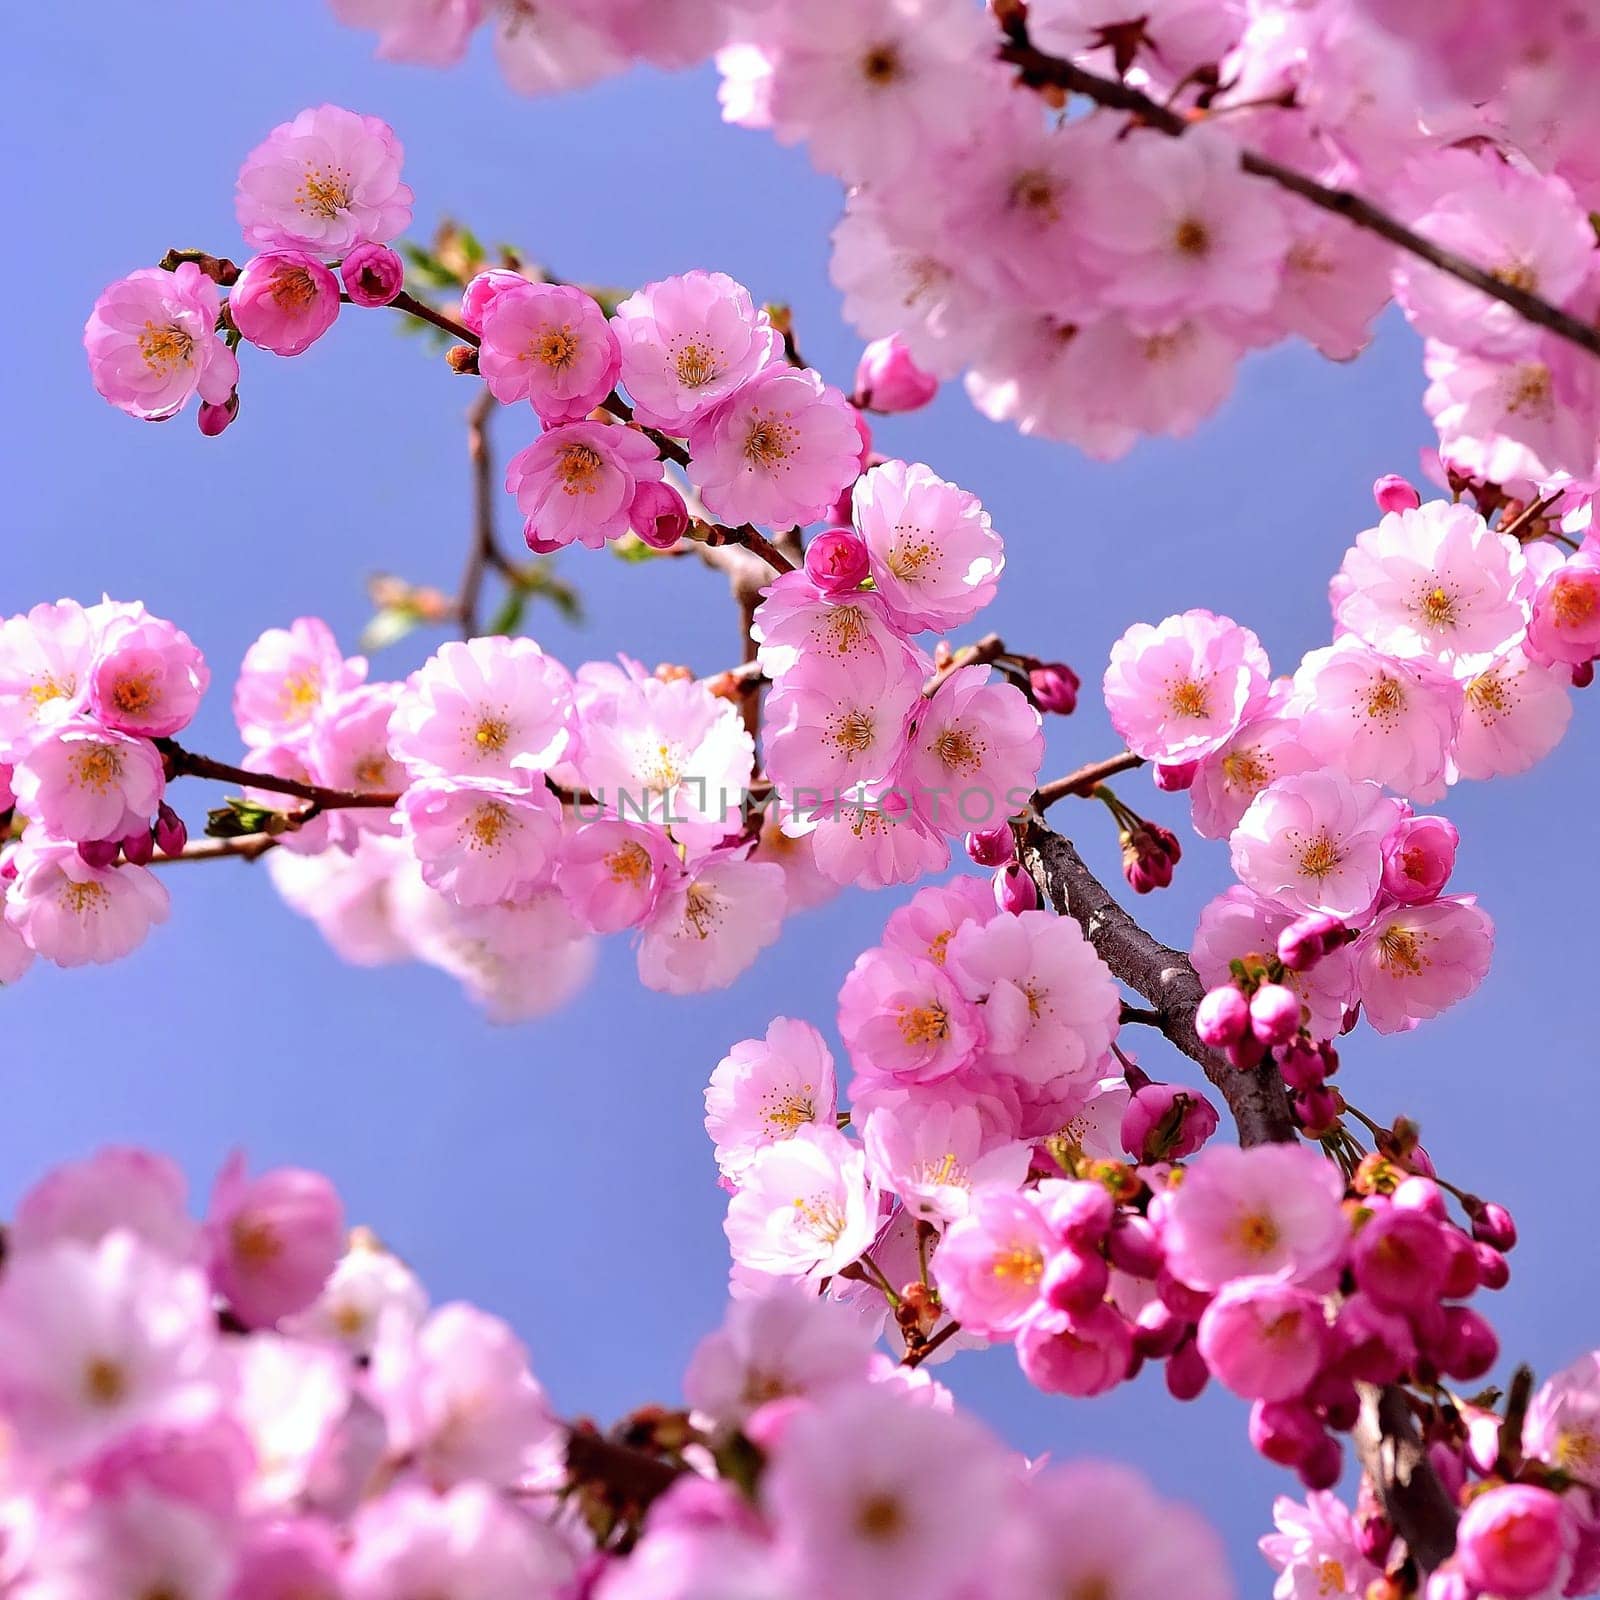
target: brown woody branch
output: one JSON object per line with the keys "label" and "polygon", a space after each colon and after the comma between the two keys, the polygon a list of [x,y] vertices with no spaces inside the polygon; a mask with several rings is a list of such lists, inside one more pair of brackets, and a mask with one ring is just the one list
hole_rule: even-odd
{"label": "brown woody branch", "polygon": [[392,809],[400,798],[398,792],[364,793],[339,790],[267,773],[258,773],[191,752],[168,739],[155,740],[165,759],[169,777],[193,776],[301,799],[326,810],[355,808]]}
{"label": "brown woody branch", "polygon": [[1040,786],[1033,796],[1034,807],[1041,812],[1063,798],[1071,797],[1090,798],[1098,786],[1109,778],[1144,765],[1142,758],[1125,751],[1116,756],[1084,766],[1069,774]]}
{"label": "brown woody branch", "polygon": [[1455,1551],[1457,1508],[1430,1465],[1404,1390],[1364,1384],[1360,1387],[1362,1407],[1354,1438],[1364,1472],[1377,1489],[1389,1520],[1406,1543],[1409,1553],[1424,1573],[1433,1571]]}
{"label": "brown woody branch", "polygon": [[[1321,183],[1264,155],[1245,149],[1239,155],[1240,168],[1366,230],[1513,309],[1527,321],[1543,327],[1592,354],[1600,356],[1600,329],[1523,289],[1504,282],[1466,258],[1423,237],[1361,195]],[[1124,111],[1157,131],[1177,138],[1205,117],[1206,112],[1183,113],[1118,80],[1087,72],[1071,61],[1039,51],[1028,41],[1025,23],[1012,23],[1007,41],[999,47],[999,58],[1017,68],[1023,84],[1037,88],[1054,88],[1081,95],[1108,109]]]}

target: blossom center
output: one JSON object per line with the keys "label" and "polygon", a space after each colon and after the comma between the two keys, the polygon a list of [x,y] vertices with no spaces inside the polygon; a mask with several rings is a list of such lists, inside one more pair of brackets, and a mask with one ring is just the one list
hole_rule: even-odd
{"label": "blossom center", "polygon": [[269,292],[271,298],[280,309],[290,312],[304,311],[316,297],[316,284],[308,268],[297,265],[286,265],[279,268],[273,276]]}
{"label": "blossom center", "polygon": [[783,1131],[786,1136],[791,1135],[800,1127],[816,1120],[814,1100],[808,1095],[787,1095],[763,1111],[763,1117],[769,1126]]}
{"label": "blossom center", "polygon": [[320,697],[320,674],[314,669],[308,669],[304,672],[285,675],[280,690],[280,702],[286,714],[304,716],[314,708]]}
{"label": "blossom center", "polygon": [[871,749],[874,742],[874,720],[870,712],[859,708],[852,710],[843,717],[834,732],[834,742],[850,754],[865,753]]}
{"label": "blossom center", "polygon": [[472,743],[481,754],[499,753],[505,749],[510,739],[510,725],[503,717],[483,716],[473,732]]}
{"label": "blossom center", "polygon": [[919,1172],[920,1180],[929,1185],[969,1187],[967,1170],[959,1163],[955,1153],[947,1150],[936,1160],[930,1158],[922,1163]]}
{"label": "blossom center", "polygon": [[1205,223],[1193,217],[1186,217],[1179,222],[1174,234],[1174,244],[1181,254],[1195,258],[1201,258],[1207,255],[1211,247],[1211,234]]}
{"label": "blossom center", "polygon": [[1207,719],[1211,714],[1209,685],[1190,677],[1184,677],[1176,682],[1169,691],[1168,703],[1174,716],[1196,719]]}
{"label": "blossom center", "polygon": [[339,170],[308,166],[295,196],[295,203],[300,210],[327,219],[333,219],[349,206],[352,196],[352,186],[349,174]]}
{"label": "blossom center", "polygon": [[1515,369],[1514,384],[1506,398],[1505,407],[1507,413],[1532,412],[1537,416],[1546,417],[1551,413],[1552,377],[1549,367],[1542,363],[1529,363]]}
{"label": "blossom center", "polygon": [[1487,717],[1491,718],[1503,715],[1510,709],[1506,685],[1495,670],[1490,670],[1469,681],[1465,690],[1466,703],[1482,718]]}
{"label": "blossom center", "polygon": [[835,608],[828,613],[823,628],[825,643],[840,655],[848,655],[871,636],[866,615],[860,606],[849,605]]}
{"label": "blossom center", "polygon": [[1415,604],[1415,610],[1424,621],[1435,627],[1452,627],[1457,623],[1456,597],[1443,587],[1436,585],[1421,591]]}
{"label": "blossom center", "polygon": [[60,898],[61,903],[75,915],[82,916],[99,912],[109,900],[109,891],[99,882],[75,882],[70,880],[65,883]]}
{"label": "blossom center", "polygon": [[861,59],[861,69],[863,77],[876,86],[882,86],[892,82],[901,75],[901,65],[898,53],[892,44],[882,43],[870,47]]}
{"label": "blossom center", "polygon": [[580,341],[567,324],[557,328],[547,328],[538,335],[531,348],[531,353],[538,362],[556,371],[564,371],[576,361],[580,348]]}
{"label": "blossom center", "polygon": [[686,388],[695,389],[700,388],[719,376],[721,369],[714,353],[709,346],[692,340],[679,350],[675,358],[675,371],[680,384]]}
{"label": "blossom center", "polygon": [[146,673],[125,676],[117,680],[110,697],[117,710],[125,715],[140,715],[151,707],[156,698],[152,676]]}
{"label": "blossom center", "polygon": [[1332,1558],[1325,1558],[1317,1565],[1318,1594],[1327,1596],[1336,1595],[1343,1595],[1347,1593],[1347,1582],[1343,1564]]}
{"label": "blossom center", "polygon": [[1536,292],[1539,280],[1537,271],[1531,264],[1523,261],[1514,261],[1494,269],[1492,276],[1507,287],[1527,293]]}
{"label": "blossom center", "polygon": [[896,1538],[904,1529],[906,1520],[900,1501],[891,1495],[880,1493],[871,1496],[861,1504],[857,1518],[857,1530],[865,1538],[872,1541],[886,1541]]}
{"label": "blossom center", "polygon": [[1398,926],[1394,926],[1385,930],[1378,940],[1380,963],[1390,975],[1420,975],[1426,963],[1421,953],[1420,942],[1415,932]]}
{"label": "blossom center", "polygon": [[1405,705],[1405,693],[1399,679],[1383,674],[1369,690],[1367,701],[1367,715],[1369,719],[1392,722]]}
{"label": "blossom center", "polygon": [[561,449],[557,456],[556,471],[564,491],[570,496],[595,493],[598,487],[597,481],[604,464],[599,452],[587,444],[569,444]]}
{"label": "blossom center", "polygon": [[1556,627],[1576,627],[1587,623],[1594,614],[1596,606],[1596,591],[1594,586],[1584,581],[1563,577],[1552,586],[1551,605]]}
{"label": "blossom center", "polygon": [[686,893],[684,913],[686,919],[700,940],[708,939],[720,920],[716,898],[708,889],[697,883],[690,886]]}
{"label": "blossom center", "polygon": [[1301,849],[1299,865],[1301,874],[1321,882],[1339,867],[1343,859],[1343,852],[1327,830],[1323,828]]}
{"label": "blossom center", "polygon": [[625,882],[636,887],[642,885],[649,878],[651,862],[649,854],[643,846],[635,841],[627,841],[603,858],[609,874],[614,882]]}
{"label": "blossom center", "polygon": [[138,338],[138,349],[149,370],[166,375],[178,367],[191,365],[193,357],[194,340],[191,334],[175,323],[159,328],[147,320]]}
{"label": "blossom center", "polygon": [[247,1268],[262,1269],[274,1263],[282,1252],[282,1242],[270,1223],[261,1218],[245,1214],[235,1219],[230,1229],[230,1240],[233,1252],[239,1263]]}
{"label": "blossom center", "polygon": [[902,1037],[909,1046],[925,1045],[939,1042],[947,1038],[950,1032],[948,1012],[943,1006],[932,1004],[923,1006],[902,1008],[899,1017],[899,1026]]}
{"label": "blossom center", "polygon": [[513,820],[508,809],[499,802],[489,802],[475,809],[470,819],[468,829],[470,835],[469,846],[491,850],[496,849],[502,838],[513,826]]}
{"label": "blossom center", "polygon": [[1014,1282],[1023,1286],[1032,1286],[1038,1283],[1043,1275],[1043,1255],[1036,1246],[1015,1244],[996,1254],[992,1260],[991,1273],[997,1279]]}
{"label": "blossom center", "polygon": [[964,727],[954,726],[945,729],[935,739],[932,747],[942,764],[953,770],[973,770],[980,764],[980,747]]}
{"label": "blossom center", "polygon": [[122,765],[120,755],[114,748],[100,743],[81,748],[76,754],[74,763],[75,781],[79,786],[103,793],[122,775]]}
{"label": "blossom center", "polygon": [[1038,169],[1027,169],[1014,178],[1011,188],[1011,200],[1014,207],[1032,214],[1036,220],[1051,223],[1058,221],[1061,215],[1056,184],[1048,173]]}
{"label": "blossom center", "polygon": [[29,685],[28,695],[36,711],[56,699],[68,698],[76,692],[76,678],[69,678],[65,684],[56,679],[53,674],[47,674]]}
{"label": "blossom center", "polygon": [[1247,750],[1231,753],[1224,757],[1221,764],[1228,786],[1254,793],[1267,785],[1270,780],[1270,772],[1257,751]]}
{"label": "blossom center", "polygon": [[820,1240],[830,1245],[837,1242],[845,1227],[845,1215],[835,1199],[825,1196],[797,1197],[793,1202],[794,1212],[807,1230]]}
{"label": "blossom center", "polygon": [[353,775],[358,786],[367,790],[378,790],[386,781],[389,771],[387,751],[375,751],[364,756],[354,764]]}
{"label": "blossom center", "polygon": [[751,467],[770,471],[780,466],[792,451],[796,430],[773,415],[753,418],[746,435],[743,446],[743,455]]}
{"label": "blossom center", "polygon": [[1239,1244],[1249,1256],[1264,1257],[1276,1248],[1281,1237],[1277,1224],[1271,1216],[1263,1212],[1248,1213],[1239,1220],[1237,1231]]}
{"label": "blossom center", "polygon": [[935,545],[926,538],[902,537],[904,530],[896,529],[897,536],[887,555],[887,565],[894,575],[904,580],[916,578],[925,566],[935,559],[937,553]]}
{"label": "blossom center", "polygon": [[104,1408],[113,1407],[124,1399],[128,1391],[127,1374],[119,1363],[104,1357],[94,1357],[86,1365],[83,1372],[83,1391],[90,1404]]}

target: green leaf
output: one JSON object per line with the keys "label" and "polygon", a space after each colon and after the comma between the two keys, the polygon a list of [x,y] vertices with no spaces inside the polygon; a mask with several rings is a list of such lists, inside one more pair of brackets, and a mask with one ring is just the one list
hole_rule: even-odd
{"label": "green leaf", "polygon": [[486,633],[491,636],[513,636],[520,626],[526,606],[527,592],[519,587],[509,590],[503,602],[486,626]]}
{"label": "green leaf", "polygon": [[271,808],[236,797],[227,799],[225,805],[208,812],[205,834],[214,838],[235,838],[272,831],[271,822],[281,814]]}

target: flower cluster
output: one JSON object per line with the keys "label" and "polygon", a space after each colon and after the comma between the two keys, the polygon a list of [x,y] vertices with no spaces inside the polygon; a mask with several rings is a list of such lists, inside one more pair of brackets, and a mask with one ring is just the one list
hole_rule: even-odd
{"label": "flower cluster", "polygon": [[[250,1176],[236,1157],[219,1176],[203,1221],[189,1217],[182,1173],[167,1159],[140,1149],[109,1149],[51,1172],[20,1201],[0,1276],[0,1414],[8,1444],[0,1475],[0,1581],[17,1596],[182,1596],[184,1600],[273,1600],[324,1595],[373,1600],[425,1594],[535,1600],[591,1594],[606,1600],[688,1600],[713,1593],[790,1600],[817,1593],[866,1600],[899,1579],[934,1600],[970,1595],[979,1576],[1021,1596],[1171,1590],[1215,1600],[1233,1595],[1218,1540],[1188,1509],[1162,1501],[1134,1473],[1096,1462],[1028,1469],[934,1383],[873,1353],[871,1327],[848,1308],[783,1286],[765,1300],[740,1302],[695,1353],[684,1383],[690,1411],[651,1411],[625,1447],[555,1417],[516,1335],[503,1321],[463,1301],[433,1307],[415,1275],[363,1229],[347,1236],[338,1195],[320,1174],[287,1168]],[[631,1467],[651,1489],[610,1477]]]}
{"label": "flower cluster", "polygon": [[[1589,215],[1600,198],[1600,171],[1581,85],[1600,62],[1600,25],[1584,6],[1496,4],[1493,23],[1385,0],[1270,0],[1264,4],[1053,0],[985,9],[973,0],[827,0],[825,6],[730,0],[711,5],[464,4],[459,0],[332,0],[341,21],[375,30],[385,57],[450,65],[492,15],[500,64],[514,87],[530,94],[575,87],[639,61],[672,68],[717,54],[724,118],[799,145],[848,188],[845,214],[834,235],[833,275],[851,319],[866,337],[895,339],[933,377],[961,372],[979,410],[1107,457],[1123,453],[1143,433],[1186,433],[1224,400],[1243,354],[1297,335],[1334,360],[1359,354],[1391,293],[1426,340],[1427,402],[1448,468],[1468,478],[1521,487],[1558,473],[1591,477],[1600,425],[1600,362],[1439,268],[1241,168],[1244,151],[1288,167],[1299,179],[1362,190],[1403,223],[1508,285],[1588,320],[1599,275]],[[1099,110],[1057,121],[1059,95],[1039,53],[1099,76]],[[1188,116],[1128,118],[1115,93],[1128,87]]]}
{"label": "flower cluster", "polygon": [[160,742],[189,724],[210,681],[203,655],[183,631],[133,603],[107,601],[86,608],[65,599],[0,622],[0,847],[0,984],[16,981],[37,954],[64,967],[111,961],[130,952],[169,911],[168,892],[146,868],[158,850],[175,854],[185,842],[185,826],[165,800],[167,773]]}

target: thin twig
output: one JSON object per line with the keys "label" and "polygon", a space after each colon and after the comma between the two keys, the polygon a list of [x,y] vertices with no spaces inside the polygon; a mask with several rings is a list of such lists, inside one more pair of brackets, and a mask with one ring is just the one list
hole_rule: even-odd
{"label": "thin twig", "polygon": [[155,741],[166,759],[170,777],[193,776],[300,799],[326,809],[360,808],[391,809],[399,802],[400,794],[392,792],[369,793],[338,790],[268,773],[258,773],[191,752],[167,739]]}
{"label": "thin twig", "polygon": [[486,386],[468,411],[468,453],[472,468],[473,528],[468,555],[458,593],[458,609],[463,638],[474,638],[480,631],[479,608],[485,572],[489,566],[496,565],[495,490],[493,457],[487,428],[497,402]]}
{"label": "thin twig", "polygon": [[459,341],[475,348],[481,346],[481,338],[460,322],[439,311],[406,291],[402,291],[390,304],[392,308],[424,321],[448,333]]}
{"label": "thin twig", "polygon": [[1004,642],[1000,635],[991,633],[972,644],[956,649],[950,656],[925,682],[922,691],[924,697],[931,699],[946,680],[958,671],[970,666],[985,665],[993,662],[1006,653]]}
{"label": "thin twig", "polygon": [[1033,798],[1034,807],[1041,812],[1061,799],[1071,796],[1086,798],[1092,797],[1097,787],[1107,779],[1123,772],[1135,769],[1144,764],[1142,758],[1125,751],[1116,756],[1084,766],[1069,774],[1040,786]]}
{"label": "thin twig", "polygon": [[179,854],[171,855],[158,852],[151,858],[149,865],[155,867],[191,862],[231,858],[254,861],[280,843],[280,835],[261,833],[226,839],[210,839],[189,843]]}
{"label": "thin twig", "polygon": [[930,1339],[913,1348],[909,1348],[899,1364],[908,1369],[917,1367],[959,1331],[961,1326],[958,1322],[952,1321]]}

